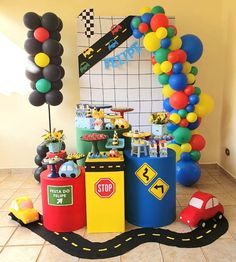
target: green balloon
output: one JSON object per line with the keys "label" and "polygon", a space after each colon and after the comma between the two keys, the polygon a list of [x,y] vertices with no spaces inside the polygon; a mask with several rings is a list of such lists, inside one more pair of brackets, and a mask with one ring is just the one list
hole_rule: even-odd
{"label": "green balloon", "polygon": [[39,79],[36,83],[35,85],[38,92],[42,93],[46,93],[51,90],[51,82],[46,79],[42,78],[43,79]]}
{"label": "green balloon", "polygon": [[168,27],[167,30],[167,36],[168,38],[172,38],[175,34],[175,30],[171,27]]}
{"label": "green balloon", "polygon": [[165,10],[160,6],[156,6],[152,8],[151,13],[156,14],[161,13],[165,14]]}
{"label": "green balloon", "polygon": [[181,144],[188,143],[190,140],[192,136],[191,131],[187,128],[182,127],[178,127],[173,133],[174,140],[179,144]]}
{"label": "green balloon", "polygon": [[201,89],[199,87],[195,87],[195,89],[194,94],[199,95],[201,94]]}
{"label": "green balloon", "polygon": [[131,23],[134,28],[138,28],[139,24],[142,22],[141,18],[137,17],[134,17],[131,22]]}
{"label": "green balloon", "polygon": [[163,73],[158,76],[158,81],[159,79],[160,84],[164,85],[168,84],[169,80],[169,76],[167,74]]}
{"label": "green balloon", "polygon": [[167,57],[170,52],[170,50],[168,49],[163,48],[159,48],[154,54],[155,58],[156,61],[161,64],[163,62],[167,60]]}
{"label": "green balloon", "polygon": [[197,75],[198,73],[198,68],[194,66],[192,66],[190,73],[194,74],[192,75]]}
{"label": "green balloon", "polygon": [[201,154],[200,151],[194,150],[190,152],[190,157],[193,161],[197,161],[201,158]]}
{"label": "green balloon", "polygon": [[178,114],[182,117],[180,118],[185,118],[188,112],[186,110],[182,109],[178,111]]}

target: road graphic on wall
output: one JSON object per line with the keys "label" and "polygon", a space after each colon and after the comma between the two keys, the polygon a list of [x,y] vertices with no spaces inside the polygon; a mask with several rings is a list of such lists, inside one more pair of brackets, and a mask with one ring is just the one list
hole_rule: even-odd
{"label": "road graphic on wall", "polygon": [[[185,233],[174,232],[167,229],[155,228],[141,228],[132,230],[121,234],[112,239],[102,243],[96,242],[92,242],[72,232],[68,233],[61,233],[48,231],[43,226],[43,217],[40,215],[40,221],[25,225],[24,226],[60,249],[69,254],[76,257],[90,259],[109,258],[119,256],[144,243],[149,242],[155,242],[171,246],[176,246],[182,248],[189,248],[205,246],[213,242],[227,231],[228,227],[228,220],[224,217],[220,220],[212,219],[208,220],[205,228],[201,228],[199,227],[192,231]],[[13,220],[18,220],[14,217],[13,215]]]}
{"label": "road graphic on wall", "polygon": [[110,53],[124,42],[132,35],[132,31],[130,25],[131,20],[135,16],[128,16],[117,25],[90,47],[89,47],[82,53],[78,56],[79,73],[79,77],[80,77]]}

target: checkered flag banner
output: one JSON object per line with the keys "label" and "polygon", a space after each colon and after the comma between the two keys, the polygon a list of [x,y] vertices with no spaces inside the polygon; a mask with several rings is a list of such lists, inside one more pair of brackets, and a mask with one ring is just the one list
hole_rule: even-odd
{"label": "checkered flag banner", "polygon": [[94,36],[94,13],[93,9],[85,9],[80,13],[79,18],[84,22],[85,28],[85,34],[89,39],[93,34]]}

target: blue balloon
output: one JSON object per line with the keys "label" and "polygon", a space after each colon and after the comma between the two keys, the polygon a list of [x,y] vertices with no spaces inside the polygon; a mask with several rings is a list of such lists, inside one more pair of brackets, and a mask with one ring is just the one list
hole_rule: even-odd
{"label": "blue balloon", "polygon": [[187,55],[187,61],[191,63],[193,63],[200,59],[201,56],[203,52],[203,45],[201,41],[197,36],[189,34],[188,34],[181,37],[182,41],[182,44],[181,49],[185,51]]}
{"label": "blue balloon", "polygon": [[143,35],[138,29],[133,29],[133,36],[137,39],[141,38]]}
{"label": "blue balloon", "polygon": [[193,130],[199,127],[200,123],[200,121],[198,120],[192,123],[188,123],[190,124],[187,126],[188,129]]}
{"label": "blue balloon", "polygon": [[182,90],[186,87],[187,83],[187,78],[185,74],[181,73],[179,74],[172,74],[169,78],[169,84],[171,87],[172,88],[177,91],[181,91]]}
{"label": "blue balloon", "polygon": [[153,15],[152,13],[144,13],[141,17],[142,22],[149,24]]}
{"label": "blue balloon", "polygon": [[173,73],[177,74],[181,73],[181,72],[183,68],[183,67],[182,63],[177,63],[173,64],[173,69],[172,67]]}
{"label": "blue balloon", "polygon": [[163,101],[163,105],[164,109],[168,112],[171,112],[173,109],[170,104],[169,102],[169,98],[167,98]]}
{"label": "blue balloon", "polygon": [[180,160],[180,161],[176,163],[176,181],[180,184],[184,186],[191,186],[196,183],[199,179],[201,174],[201,171],[199,165],[193,161],[184,161]]}
{"label": "blue balloon", "polygon": [[192,105],[194,105],[198,103],[199,101],[199,96],[195,94],[193,94],[189,96],[189,103]]}
{"label": "blue balloon", "polygon": [[195,108],[194,105],[189,104],[189,105],[186,106],[185,110],[188,112],[194,112]]}
{"label": "blue balloon", "polygon": [[180,159],[184,161],[188,161],[191,160],[190,154],[187,152],[183,152],[182,154],[181,152]]}
{"label": "blue balloon", "polygon": [[169,38],[165,38],[163,39],[162,39],[160,43],[161,43],[161,47],[164,48],[168,49],[167,48],[171,45],[171,40]]}
{"label": "blue balloon", "polygon": [[168,134],[169,133],[173,133],[179,126],[171,123],[167,123],[166,126]]}

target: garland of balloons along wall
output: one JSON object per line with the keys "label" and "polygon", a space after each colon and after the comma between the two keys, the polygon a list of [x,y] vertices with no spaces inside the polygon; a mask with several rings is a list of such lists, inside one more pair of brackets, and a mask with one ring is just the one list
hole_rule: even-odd
{"label": "garland of balloons along wall", "polygon": [[[62,88],[63,84],[61,79],[64,77],[65,71],[61,65],[62,61],[61,57],[64,51],[63,47],[59,42],[61,38],[60,32],[63,28],[63,24],[60,18],[55,15],[54,13],[48,12],[42,15],[42,17],[33,12],[29,12],[24,15],[23,20],[24,24],[29,30],[27,34],[27,38],[24,44],[25,51],[29,54],[25,73],[27,78],[31,81],[30,85],[33,90],[29,96],[29,102],[34,106],[42,106],[45,102],[48,106],[48,110],[49,130],[51,134],[51,119],[50,106],[58,106],[63,100],[63,96],[60,91]],[[37,181],[40,181],[40,173],[47,168],[41,164],[44,157],[45,157],[48,150],[45,144],[41,143],[37,148],[37,154],[35,157],[35,163],[39,167],[34,171],[34,176]]]}
{"label": "garland of balloons along wall", "polygon": [[145,49],[152,53],[152,57],[151,62],[153,66],[153,71],[157,76],[159,81],[163,86],[162,92],[164,96],[163,107],[168,112],[169,118],[169,122],[167,125],[167,132],[173,135],[173,139],[168,146],[176,152],[176,178],[177,182],[185,186],[190,186],[197,182],[201,175],[201,171],[198,162],[201,156],[201,151],[205,146],[205,141],[204,137],[195,131],[199,126],[203,117],[212,111],[214,104],[213,100],[209,95],[202,93],[200,88],[195,85],[198,68],[192,64],[199,60],[203,51],[203,46],[201,40],[195,35],[189,34],[179,37],[175,26],[169,24],[168,18],[165,14],[165,10],[159,6],[152,7],[154,8],[145,7],[141,9],[141,15],[133,18],[131,22],[131,27],[135,38],[143,38],[143,44]]}

